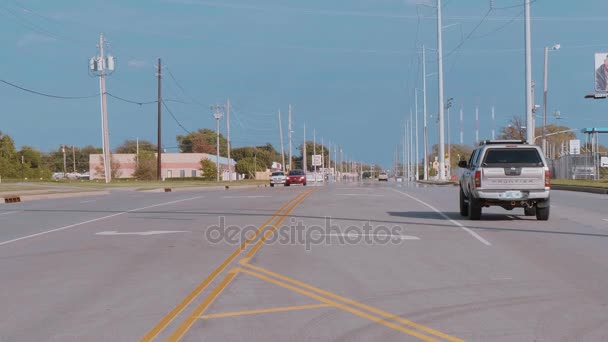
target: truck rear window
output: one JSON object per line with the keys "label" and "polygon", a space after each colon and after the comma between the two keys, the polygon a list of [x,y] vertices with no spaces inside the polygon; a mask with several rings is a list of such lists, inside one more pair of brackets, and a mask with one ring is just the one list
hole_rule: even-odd
{"label": "truck rear window", "polygon": [[488,167],[504,167],[513,165],[521,167],[536,167],[543,166],[542,158],[536,149],[530,148],[515,148],[511,149],[488,149],[481,166]]}

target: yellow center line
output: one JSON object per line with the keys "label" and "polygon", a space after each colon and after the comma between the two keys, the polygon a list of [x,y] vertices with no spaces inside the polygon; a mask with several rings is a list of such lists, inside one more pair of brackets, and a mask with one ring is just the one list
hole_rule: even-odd
{"label": "yellow center line", "polygon": [[289,311],[293,311],[311,309],[328,307],[332,306],[328,304],[310,304],[312,305],[291,306],[252,310],[232,312],[213,314],[204,315],[197,317],[200,319],[206,319],[221,318],[248,315],[279,312]]}
{"label": "yellow center line", "polygon": [[442,342],[440,340],[424,335],[419,332],[415,331],[394,323],[390,322],[378,317],[356,309],[346,305],[326,298],[316,294],[266,276],[246,269],[237,269],[237,271],[247,274],[268,282],[296,292],[317,300],[321,302],[338,308],[364,318],[393,329],[418,338],[427,342]]}
{"label": "yellow center line", "polygon": [[401,317],[378,309],[335,294],[312,286],[296,280],[248,263],[244,259],[238,263],[245,267],[247,267],[259,272],[298,286],[323,295],[366,310],[373,313],[386,318],[391,319],[416,329],[452,342],[464,342],[464,340],[454,337],[408,320]]}
{"label": "yellow center line", "polygon": [[275,231],[278,227],[296,207],[308,197],[314,190],[308,192],[298,200],[275,222],[262,236],[262,237],[246,255],[245,257],[248,261],[253,257],[262,246],[265,242]]}
{"label": "yellow center line", "polygon": [[237,274],[237,269],[232,269],[214,290],[206,297],[186,320],[181,324],[177,330],[176,329],[166,341],[172,342],[179,341],[183,335],[187,332],[197,319],[213,302],[228,285],[234,278]]}
{"label": "yellow center line", "polygon": [[[190,315],[171,336],[167,341],[178,341],[191,327],[194,322],[204,311],[208,306],[202,305],[206,303],[210,304],[224,289],[226,286],[222,287],[219,286],[207,296],[203,301]],[[268,231],[274,231],[281,222],[309,195],[314,191],[314,189],[306,192],[296,200],[293,204],[281,214],[279,219],[274,222],[269,230],[268,229],[258,243],[252,249],[253,253],[248,253],[246,258],[248,261],[263,244],[266,238]],[[256,231],[257,236],[261,230]],[[264,225],[261,229],[269,225]],[[254,240],[252,239],[246,241],[248,242]]]}
{"label": "yellow center line", "polygon": [[266,227],[274,220],[291,204],[314,190],[307,191],[299,194],[292,199],[288,201],[271,217],[261,225],[255,233],[244,242],[202,282],[187,296],[164,317],[139,341],[144,342],[148,342],[153,340],[159,334],[197,297],[202,293],[205,289],[220,273],[224,271],[227,266],[236,259],[239,255],[263,230]]}

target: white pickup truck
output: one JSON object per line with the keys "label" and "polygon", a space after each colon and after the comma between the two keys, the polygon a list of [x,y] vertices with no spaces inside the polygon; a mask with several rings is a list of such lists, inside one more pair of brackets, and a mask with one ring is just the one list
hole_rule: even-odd
{"label": "white pickup truck", "polygon": [[550,172],[541,149],[537,146],[529,145],[523,141],[503,140],[491,140],[482,142],[473,152],[469,161],[459,161],[459,167],[464,169],[460,179],[460,214],[474,220],[480,220],[483,207],[500,206],[505,209],[523,208],[526,216],[535,216],[539,220],[548,220],[550,209]]}

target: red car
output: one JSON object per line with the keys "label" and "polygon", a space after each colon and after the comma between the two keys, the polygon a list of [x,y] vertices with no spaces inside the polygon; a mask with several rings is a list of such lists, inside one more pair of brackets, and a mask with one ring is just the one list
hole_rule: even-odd
{"label": "red car", "polygon": [[306,187],[306,174],[301,170],[290,170],[285,181],[285,186],[289,186],[292,184],[301,184]]}

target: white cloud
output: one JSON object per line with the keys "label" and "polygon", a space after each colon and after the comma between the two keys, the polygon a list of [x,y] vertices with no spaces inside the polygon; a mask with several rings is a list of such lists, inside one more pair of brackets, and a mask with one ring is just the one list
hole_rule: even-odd
{"label": "white cloud", "polygon": [[144,60],[132,59],[127,62],[128,66],[134,68],[139,69],[147,67],[151,65],[146,61]]}
{"label": "white cloud", "polygon": [[24,35],[17,40],[17,47],[20,48],[36,44],[52,43],[56,41],[56,39],[52,37],[40,34],[34,33],[29,33]]}

